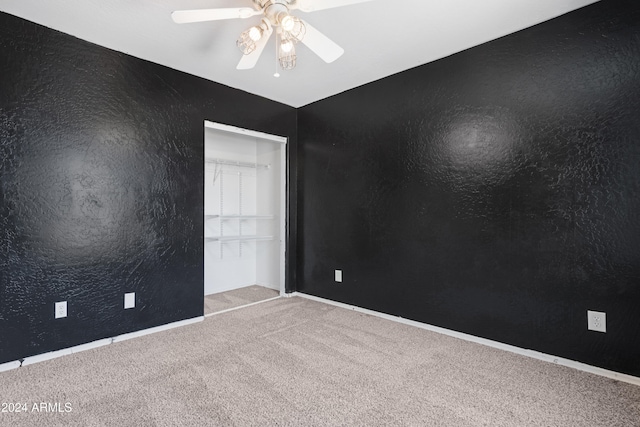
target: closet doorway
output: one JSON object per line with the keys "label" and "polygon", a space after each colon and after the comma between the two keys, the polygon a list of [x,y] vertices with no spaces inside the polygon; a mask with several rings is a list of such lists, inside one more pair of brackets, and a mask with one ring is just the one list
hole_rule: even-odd
{"label": "closet doorway", "polygon": [[286,138],[212,122],[205,121],[204,245],[204,277],[205,315],[284,295],[285,240],[286,214]]}

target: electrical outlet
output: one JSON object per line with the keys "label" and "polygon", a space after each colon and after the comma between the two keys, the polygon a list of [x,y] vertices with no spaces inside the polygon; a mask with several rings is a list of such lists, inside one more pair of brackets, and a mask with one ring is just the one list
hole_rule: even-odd
{"label": "electrical outlet", "polygon": [[125,293],[124,296],[124,309],[134,308],[135,306],[135,292],[131,292],[133,293]]}
{"label": "electrical outlet", "polygon": [[606,333],[606,313],[602,312],[592,311],[587,311],[588,330],[591,330]]}
{"label": "electrical outlet", "polygon": [[60,302],[56,302],[55,305],[55,317],[56,319],[60,318],[64,318],[67,317],[67,301],[62,301]]}
{"label": "electrical outlet", "polygon": [[342,282],[342,270],[335,270],[335,282]]}

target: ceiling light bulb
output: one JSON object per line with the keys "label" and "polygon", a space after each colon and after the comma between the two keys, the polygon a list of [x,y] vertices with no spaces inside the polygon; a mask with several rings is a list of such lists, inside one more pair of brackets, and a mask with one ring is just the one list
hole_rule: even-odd
{"label": "ceiling light bulb", "polygon": [[295,22],[292,16],[291,15],[287,15],[282,19],[281,24],[284,31],[290,32],[294,28]]}
{"label": "ceiling light bulb", "polygon": [[260,28],[253,26],[249,31],[249,36],[254,42],[260,40],[260,39],[262,36],[262,31]]}
{"label": "ceiling light bulb", "polygon": [[295,43],[303,40],[306,30],[304,23],[298,18],[292,15],[285,14],[280,20],[280,24],[282,33],[284,38],[291,40]]}
{"label": "ceiling light bulb", "polygon": [[296,61],[296,57],[294,41],[289,39],[283,38],[279,45],[278,57],[278,61],[281,67],[285,70],[290,70],[295,68]]}
{"label": "ceiling light bulb", "polygon": [[290,40],[283,40],[281,44],[281,50],[286,53],[290,52],[292,50],[293,46],[293,42]]}

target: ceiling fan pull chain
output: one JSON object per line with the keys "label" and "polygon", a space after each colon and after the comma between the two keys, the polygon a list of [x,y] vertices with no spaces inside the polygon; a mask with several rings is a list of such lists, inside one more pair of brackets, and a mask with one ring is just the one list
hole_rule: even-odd
{"label": "ceiling fan pull chain", "polygon": [[275,70],[274,77],[278,78],[280,75],[278,71],[278,40],[280,35],[280,31],[277,31],[275,39]]}

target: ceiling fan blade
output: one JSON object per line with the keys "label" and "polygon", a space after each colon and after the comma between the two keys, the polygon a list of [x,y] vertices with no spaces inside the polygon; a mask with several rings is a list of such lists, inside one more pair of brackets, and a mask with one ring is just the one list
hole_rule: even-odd
{"label": "ceiling fan blade", "polygon": [[252,69],[257,63],[270,37],[273,32],[273,29],[270,25],[258,42],[256,42],[256,49],[248,55],[243,55],[240,61],[237,66],[237,69],[240,70]]}
{"label": "ceiling fan blade", "polygon": [[355,4],[373,1],[374,0],[299,0],[297,8],[298,9],[304,12],[312,12],[332,8],[340,7]]}
{"label": "ceiling fan blade", "polygon": [[171,16],[174,22],[179,24],[209,21],[233,19],[244,18],[248,18],[262,12],[249,8],[219,8],[217,9],[185,10],[176,11],[172,12]]}
{"label": "ceiling fan blade", "polygon": [[311,50],[327,63],[331,63],[340,57],[344,53],[344,49],[331,40],[319,31],[310,25],[305,20],[303,22],[307,31],[301,41],[303,43]]}

